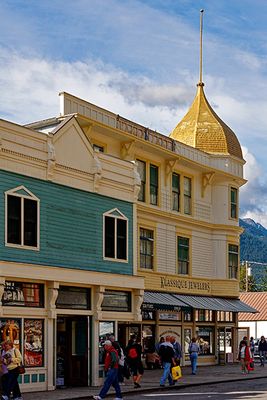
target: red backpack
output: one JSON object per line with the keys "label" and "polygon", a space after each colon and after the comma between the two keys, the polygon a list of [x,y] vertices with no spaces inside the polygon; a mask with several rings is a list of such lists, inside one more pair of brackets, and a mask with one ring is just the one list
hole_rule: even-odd
{"label": "red backpack", "polygon": [[129,358],[133,359],[138,357],[138,355],[137,351],[135,347],[133,347],[129,349],[128,356]]}

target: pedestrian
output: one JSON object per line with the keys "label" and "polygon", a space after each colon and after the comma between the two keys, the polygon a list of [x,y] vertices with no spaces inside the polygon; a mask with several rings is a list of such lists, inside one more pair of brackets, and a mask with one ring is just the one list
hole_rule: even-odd
{"label": "pedestrian", "polygon": [[108,392],[111,386],[113,386],[115,390],[116,394],[116,400],[121,400],[122,396],[121,391],[118,380],[118,365],[119,359],[117,351],[112,345],[112,343],[110,340],[106,340],[103,344],[104,346],[105,354],[104,369],[106,373],[106,378],[103,386],[99,394],[100,395],[93,396],[93,399],[100,400],[104,399]]}
{"label": "pedestrian", "polygon": [[267,343],[264,336],[261,336],[261,338],[258,347],[259,354],[260,360],[260,366],[263,367],[264,367],[266,358],[267,350]]}
{"label": "pedestrian", "polygon": [[243,375],[244,374],[249,373],[250,368],[249,365],[251,361],[252,357],[250,349],[250,347],[247,342],[248,341],[242,340],[240,344],[241,346],[239,353],[239,359],[241,363],[241,367]]}
{"label": "pedestrian", "polygon": [[18,382],[18,378],[19,374],[18,369],[22,362],[22,357],[20,351],[16,348],[11,340],[7,340],[4,345],[5,349],[5,353],[3,356],[3,362],[6,366],[8,371],[5,383],[3,389],[2,400],[8,400],[12,391],[14,400],[22,400],[20,389]]}
{"label": "pedestrian", "polygon": [[125,350],[126,354],[126,359],[133,377],[134,388],[136,388],[136,389],[141,387],[140,382],[142,377],[144,373],[144,368],[143,366],[141,356],[142,358],[142,347],[140,343],[140,338],[135,337],[133,334]]}
{"label": "pedestrian", "polygon": [[170,336],[166,336],[165,341],[160,346],[159,350],[159,354],[161,358],[161,362],[163,367],[163,373],[160,379],[160,387],[165,387],[165,383],[168,378],[169,385],[171,386],[175,384],[172,378],[171,371],[171,367],[176,365],[175,360],[175,353],[173,347],[171,343],[171,338]]}
{"label": "pedestrian", "polygon": [[250,337],[250,347],[252,358],[253,360],[254,358],[255,346],[255,342],[253,337]]}
{"label": "pedestrian", "polygon": [[4,342],[2,342],[1,347],[1,354],[0,358],[1,366],[1,384],[2,392],[3,394],[7,393],[7,389],[8,371],[7,366],[4,362],[6,351],[6,343]]}
{"label": "pedestrian", "polygon": [[121,346],[118,341],[115,340],[115,336],[110,334],[109,339],[111,341],[112,345],[117,351],[119,359],[118,375],[118,379],[120,384],[124,384],[124,377],[123,373],[125,361],[125,358],[123,350]]}
{"label": "pedestrian", "polygon": [[176,337],[174,336],[172,336],[171,339],[171,343],[172,343],[175,355],[174,357],[175,359],[176,365],[180,365],[181,364],[182,352],[180,343],[176,341]]}
{"label": "pedestrian", "polygon": [[193,337],[189,345],[189,350],[191,365],[192,371],[192,375],[196,375],[197,367],[197,363],[199,350],[199,346],[197,342],[195,337]]}
{"label": "pedestrian", "polygon": [[164,341],[165,343],[165,339],[162,335],[162,337],[160,337],[160,339],[158,343],[156,344],[155,348],[157,353],[159,354],[159,350],[160,346]]}

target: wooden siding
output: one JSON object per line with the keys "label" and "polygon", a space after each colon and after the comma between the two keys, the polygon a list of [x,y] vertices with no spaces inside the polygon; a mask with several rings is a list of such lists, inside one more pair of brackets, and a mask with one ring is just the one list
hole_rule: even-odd
{"label": "wooden siding", "polygon": [[[2,206],[0,210],[0,219],[2,228],[0,241],[1,259],[5,261],[11,261],[90,270],[94,271],[127,274],[133,274],[133,251],[132,247],[133,233],[133,204],[115,199],[109,197],[87,192],[48,182],[4,171],[0,171],[0,188],[2,195]],[[5,222],[5,191],[12,189],[20,185],[24,186],[40,199],[40,251],[8,247],[4,245]],[[103,213],[116,207],[129,219],[128,232],[128,263],[115,262],[103,260]]]}

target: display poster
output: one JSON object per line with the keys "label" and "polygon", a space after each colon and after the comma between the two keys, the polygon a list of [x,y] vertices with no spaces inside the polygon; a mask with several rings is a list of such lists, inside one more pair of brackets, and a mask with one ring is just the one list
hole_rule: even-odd
{"label": "display poster", "polygon": [[21,320],[17,319],[0,319],[0,325],[1,341],[11,340],[18,349],[20,350],[20,335],[21,329],[20,331]]}
{"label": "display poster", "polygon": [[43,319],[25,319],[24,322],[24,362],[25,366],[30,367],[39,367],[43,366]]}
{"label": "display poster", "polygon": [[159,326],[159,338],[162,337],[170,336],[174,336],[177,342],[179,342],[181,345],[181,327],[179,326]]}

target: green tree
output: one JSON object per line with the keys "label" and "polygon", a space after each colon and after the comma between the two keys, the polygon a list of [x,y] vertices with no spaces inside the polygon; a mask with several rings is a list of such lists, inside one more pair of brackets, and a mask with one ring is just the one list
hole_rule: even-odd
{"label": "green tree", "polygon": [[[257,285],[255,279],[252,275],[247,275],[247,265],[245,264],[241,264],[240,267],[240,291],[242,292],[246,292],[246,291],[251,292],[260,291],[264,291],[262,290],[257,290]],[[266,279],[266,284],[267,282],[267,277]]]}

